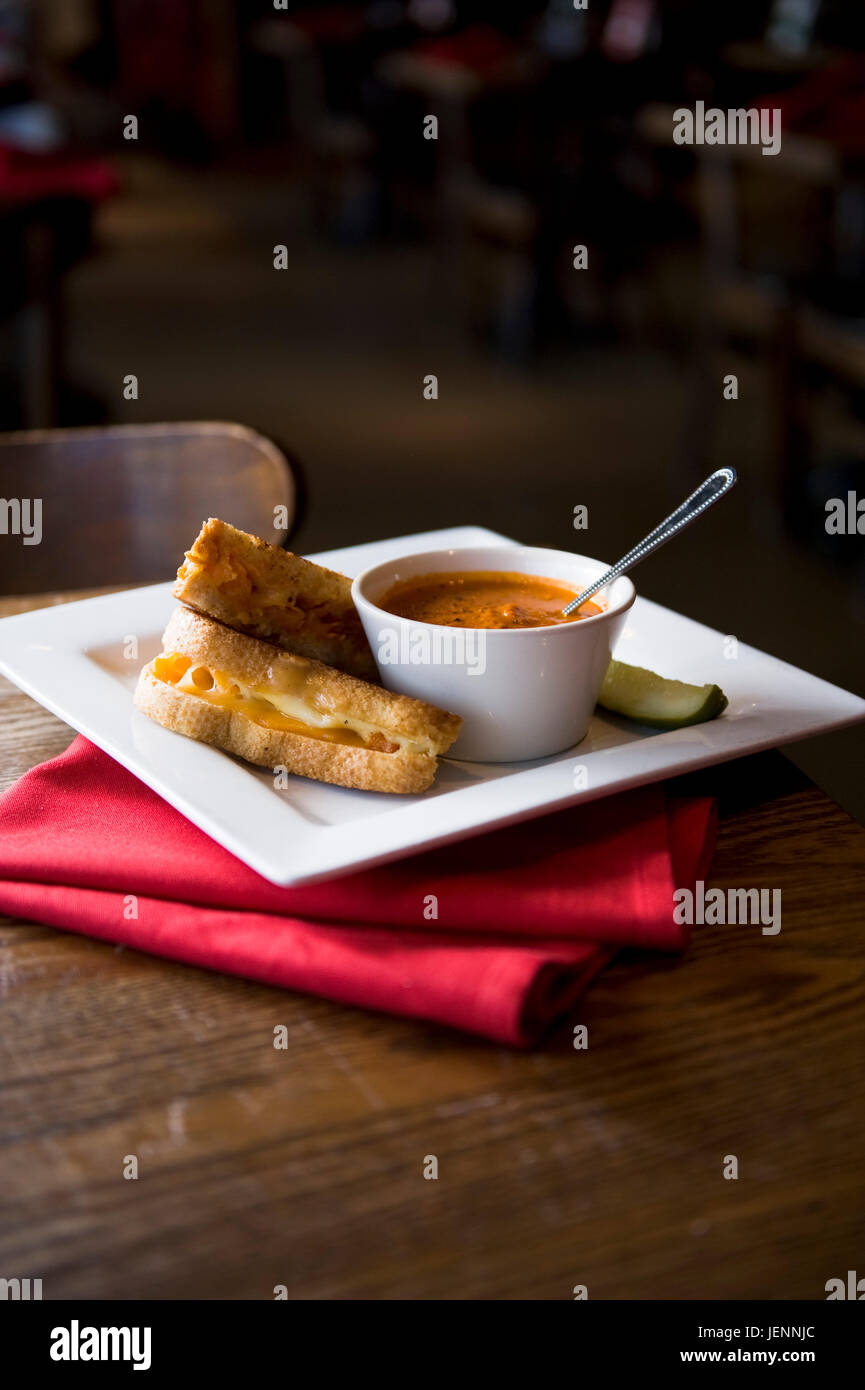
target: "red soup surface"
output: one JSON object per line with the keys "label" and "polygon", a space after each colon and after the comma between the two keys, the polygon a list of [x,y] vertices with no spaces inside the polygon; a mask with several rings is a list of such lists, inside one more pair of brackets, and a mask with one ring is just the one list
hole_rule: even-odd
{"label": "red soup surface", "polygon": [[423,574],[394,584],[376,601],[379,607],[398,616],[439,625],[492,629],[528,628],[569,623],[603,612],[601,604],[589,601],[565,618],[560,611],[577,596],[578,590],[549,579],[516,572],[479,571]]}

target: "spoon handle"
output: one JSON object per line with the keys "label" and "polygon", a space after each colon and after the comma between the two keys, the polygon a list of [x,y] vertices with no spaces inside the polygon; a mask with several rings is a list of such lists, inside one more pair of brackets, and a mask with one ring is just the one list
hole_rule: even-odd
{"label": "spoon handle", "polygon": [[707,479],[672,513],[634,548],[590,586],[577,595],[562,611],[563,617],[568,615],[602,589],[671,539],[694,521],[727,492],[736,483],[737,475],[734,469],[727,467],[718,470]]}

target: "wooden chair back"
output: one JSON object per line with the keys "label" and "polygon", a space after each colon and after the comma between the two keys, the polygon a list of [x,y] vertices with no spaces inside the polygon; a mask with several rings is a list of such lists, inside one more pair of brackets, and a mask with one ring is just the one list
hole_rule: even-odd
{"label": "wooden chair back", "polygon": [[296,517],[298,488],[287,458],[272,441],[239,424],[215,422],[172,423],[20,432],[0,436],[0,594],[20,594],[62,589],[145,583],[172,577],[205,518],[213,515],[280,545],[292,529]]}

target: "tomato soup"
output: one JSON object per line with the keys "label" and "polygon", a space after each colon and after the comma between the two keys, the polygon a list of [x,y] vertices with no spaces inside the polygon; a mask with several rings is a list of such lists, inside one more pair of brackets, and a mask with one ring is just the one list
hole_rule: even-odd
{"label": "tomato soup", "polygon": [[561,610],[577,596],[578,590],[555,581],[517,572],[479,571],[425,574],[401,581],[390,587],[376,603],[384,610],[407,619],[441,625],[485,629],[529,628],[569,623],[603,612],[601,604],[590,601],[565,618]]}

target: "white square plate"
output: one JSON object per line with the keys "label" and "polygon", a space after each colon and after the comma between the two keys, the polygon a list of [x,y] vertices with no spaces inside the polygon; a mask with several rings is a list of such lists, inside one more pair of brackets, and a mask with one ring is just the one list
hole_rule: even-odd
{"label": "white square plate", "polygon": [[[556,757],[525,763],[492,765],[443,760],[433,790],[412,798],[351,791],[292,777],[288,789],[276,790],[270,773],[159,727],[133,708],[132,695],[139,668],[160,650],[162,632],[175,603],[167,583],[14,616],[0,621],[0,673],[111,755],[214,839],[272,882],[284,885],[307,883],[439,845],[490,829],[865,719],[865,700],[740,643],[735,660],[725,659],[722,634],[638,597],[616,651],[619,659],[689,681],[719,683],[731,699],[724,717],[710,723],[658,734],[599,712],[582,743]],[[426,549],[501,543],[508,539],[479,527],[463,527],[409,536],[316,555],[314,559],[351,576],[389,558]],[[126,656],[134,636],[138,654]]]}

